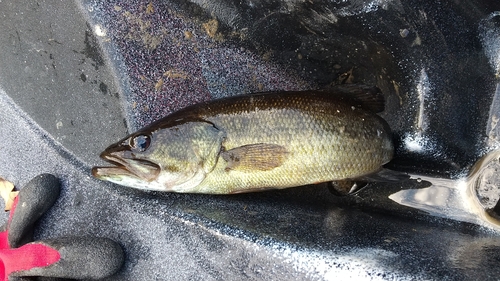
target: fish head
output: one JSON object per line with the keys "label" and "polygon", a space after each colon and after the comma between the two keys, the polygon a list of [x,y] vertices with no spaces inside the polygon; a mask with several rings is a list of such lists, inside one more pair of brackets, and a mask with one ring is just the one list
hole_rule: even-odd
{"label": "fish head", "polygon": [[225,135],[211,123],[205,122],[188,122],[172,126],[155,129],[143,129],[106,148],[100,155],[102,159],[114,165],[110,167],[94,167],[91,172],[96,178],[135,188],[149,190],[183,192],[191,192],[216,165]]}

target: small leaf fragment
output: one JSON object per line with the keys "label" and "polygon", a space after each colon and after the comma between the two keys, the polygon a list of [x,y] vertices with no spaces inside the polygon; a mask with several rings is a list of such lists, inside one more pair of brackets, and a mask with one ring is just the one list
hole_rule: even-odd
{"label": "small leaf fragment", "polygon": [[14,185],[10,182],[0,177],[0,196],[4,199],[5,203],[5,211],[7,211],[11,210],[14,200],[17,196],[19,192],[17,191],[13,191],[14,187]]}
{"label": "small leaf fragment", "polygon": [[5,211],[10,211],[12,208],[16,197],[18,196],[19,192],[20,191],[13,191],[9,193],[9,197],[7,201],[6,200]]}

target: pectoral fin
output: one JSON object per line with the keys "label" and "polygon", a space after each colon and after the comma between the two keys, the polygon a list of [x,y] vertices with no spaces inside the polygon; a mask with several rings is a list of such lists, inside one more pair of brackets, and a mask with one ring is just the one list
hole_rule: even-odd
{"label": "pectoral fin", "polygon": [[246,145],[225,151],[221,155],[223,159],[227,162],[226,171],[233,170],[244,171],[248,172],[255,171],[266,171],[271,170],[282,165],[288,156],[288,152],[286,148],[280,145],[259,143],[261,144],[254,144]]}

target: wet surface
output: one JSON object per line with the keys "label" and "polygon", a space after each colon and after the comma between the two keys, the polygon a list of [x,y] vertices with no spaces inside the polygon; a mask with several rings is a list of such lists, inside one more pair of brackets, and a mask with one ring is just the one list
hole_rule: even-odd
{"label": "wet surface", "polygon": [[[244,280],[332,280],[340,277],[373,280],[403,279],[462,280],[497,280],[500,240],[494,224],[497,198],[496,157],[481,173],[473,174],[473,165],[488,152],[498,148],[498,46],[499,38],[498,4],[475,1],[437,3],[426,1],[339,1],[321,2],[279,1],[245,1],[238,3],[219,1],[102,1],[0,3],[0,32],[2,36],[0,63],[0,136],[0,175],[20,187],[42,171],[55,174],[63,180],[62,197],[40,223],[36,237],[47,238],[81,234],[109,237],[121,243],[128,257],[122,271],[107,280]],[[97,162],[100,151],[126,134],[177,109],[202,100],[259,91],[319,88],[333,84],[353,82],[379,86],[386,97],[387,107],[382,115],[391,125],[397,145],[396,158],[387,167],[412,174],[412,179],[400,182],[370,184],[354,195],[339,197],[330,194],[326,185],[233,196],[213,196],[141,192],[92,179],[89,168]]]}

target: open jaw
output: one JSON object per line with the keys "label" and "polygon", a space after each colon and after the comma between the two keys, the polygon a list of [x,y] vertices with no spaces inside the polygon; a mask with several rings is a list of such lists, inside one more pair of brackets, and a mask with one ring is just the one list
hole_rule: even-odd
{"label": "open jaw", "polygon": [[115,166],[110,166],[92,167],[92,175],[97,178],[105,180],[118,180],[125,178],[134,178],[141,181],[151,181],[156,179],[161,170],[160,166],[152,162],[146,160],[130,159],[123,159],[118,157],[114,157],[110,155],[102,155],[101,158]]}

